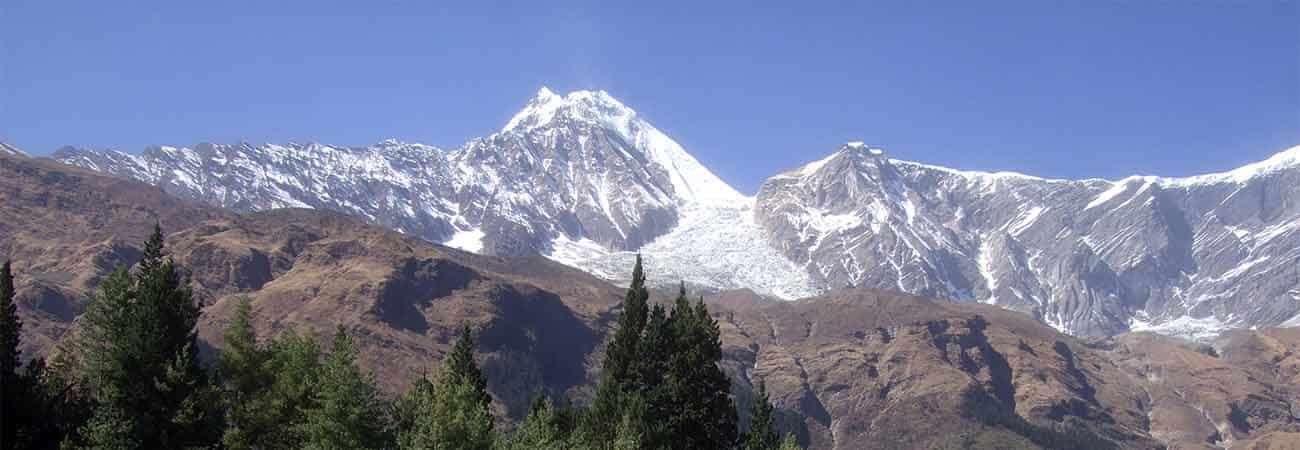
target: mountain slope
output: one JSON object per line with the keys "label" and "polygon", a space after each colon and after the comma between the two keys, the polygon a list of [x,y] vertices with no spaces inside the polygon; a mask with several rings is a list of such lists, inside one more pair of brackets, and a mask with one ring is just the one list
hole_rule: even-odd
{"label": "mountain slope", "polygon": [[882,151],[852,142],[829,157],[767,180],[758,193],[756,212],[770,242],[808,270],[819,286],[866,285],[964,301],[981,301],[1027,312],[1059,329],[1074,334],[1109,335],[1137,328],[1201,337],[1226,328],[1284,324],[1300,313],[1297,264],[1300,256],[1300,146],[1281,153],[1266,161],[1225,173],[1186,178],[1132,177],[1114,182],[1099,180],[1050,180],[1016,174],[968,172],[891,159]]}
{"label": "mountain slope", "polygon": [[[597,379],[602,345],[617,316],[623,289],[541,257],[493,257],[458,251],[325,210],[286,209],[240,214],[171,197],[155,187],[38,159],[0,156],[0,250],[15,262],[19,309],[24,321],[24,356],[33,358],[53,346],[74,323],[80,311],[60,305],[84,305],[103,274],[139,258],[139,246],[156,219],[168,230],[167,251],[188,273],[196,295],[205,305],[198,330],[203,344],[220,348],[220,334],[241,295],[252,299],[258,333],[267,337],[291,327],[325,339],[338,323],[356,338],[361,362],[389,393],[402,387],[414,371],[436,365],[462,322],[471,324],[479,337],[478,355],[488,379],[498,417],[519,419],[539,387],[584,403]],[[1061,334],[1028,316],[988,305],[959,305],[887,291],[856,288],[795,302],[774,301],[742,290],[706,297],[721,332],[724,367],[733,378],[742,401],[757,381],[764,381],[787,423],[815,449],[920,448],[962,443],[1015,442],[1034,448],[1068,430],[1120,448],[1212,448],[1211,444],[1284,442],[1300,425],[1290,405],[1300,403],[1296,354],[1300,349],[1297,330],[1236,331],[1216,343],[1217,354],[1171,338],[1136,333],[1105,341],[1086,341]],[[1006,414],[1007,419],[988,426],[972,417],[971,400]]]}
{"label": "mountain slope", "polygon": [[790,300],[848,286],[890,289],[964,302],[982,302],[1026,312],[1060,330],[1079,335],[1110,335],[1136,329],[1204,338],[1226,328],[1300,323],[1300,218],[1300,147],[1234,171],[1188,178],[1132,177],[1122,180],[1050,180],[1020,174],[971,172],[893,159],[861,143],[850,143],[827,157],[768,179],[754,198],[737,193],[636,112],[602,91],[579,91],[560,96],[544,88],[498,132],[450,151],[392,140],[359,149],[316,144],[198,145],[191,148],[154,147],[137,156],[120,152],[63,149],[54,156],[63,162],[149,182],[177,195],[246,212],[291,206],[341,211],[423,239],[489,255],[542,255],[617,282],[638,251],[661,283],[685,282],[712,291],[744,288]]}

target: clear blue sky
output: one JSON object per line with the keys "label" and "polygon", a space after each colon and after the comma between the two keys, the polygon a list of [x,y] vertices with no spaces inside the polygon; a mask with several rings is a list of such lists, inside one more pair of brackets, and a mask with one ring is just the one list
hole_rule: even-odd
{"label": "clear blue sky", "polygon": [[846,140],[863,140],[883,147],[895,157],[971,169],[1012,170],[1053,177],[1118,177],[1134,173],[1180,175],[1227,169],[1300,144],[1300,0],[1176,0],[910,1],[825,3],[785,2],[755,8],[748,2],[619,2],[486,4],[425,1],[119,1],[3,0],[0,4],[0,139],[39,154],[67,145],[138,151],[147,145],[216,142],[316,141],[359,146],[390,137],[450,147],[497,130],[543,84],[558,91],[603,88],[646,116],[738,189],[752,193],[764,177],[824,155]]}

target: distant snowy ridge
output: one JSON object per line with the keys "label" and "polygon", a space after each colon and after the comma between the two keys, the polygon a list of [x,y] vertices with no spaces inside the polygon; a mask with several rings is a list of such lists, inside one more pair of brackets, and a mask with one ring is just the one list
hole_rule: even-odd
{"label": "distant snowy ridge", "polygon": [[23,151],[16,147],[6,143],[0,141],[0,153],[11,155],[28,157],[29,155]]}
{"label": "distant snowy ridge", "polygon": [[1203,337],[1213,329],[1300,322],[1300,302],[1288,292],[1297,292],[1300,235],[1300,147],[1289,149],[1264,161],[1227,172],[1180,178],[1141,176],[1118,180],[1052,180],[1020,174],[967,171],[887,158],[881,150],[850,142],[832,155],[770,178],[757,196],[758,219],[775,247],[809,271],[817,287],[863,285],[891,288],[960,301],[983,301],[1027,312],[1062,331],[1087,335],[1108,335],[1132,329]]}

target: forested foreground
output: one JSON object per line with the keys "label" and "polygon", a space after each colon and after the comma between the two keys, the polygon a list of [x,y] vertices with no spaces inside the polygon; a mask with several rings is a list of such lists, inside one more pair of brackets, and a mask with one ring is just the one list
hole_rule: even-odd
{"label": "forested foreground", "polygon": [[271,338],[254,333],[251,300],[241,299],[215,365],[200,362],[195,328],[200,312],[192,297],[184,271],[164,253],[162,231],[156,227],[134,269],[120,268],[102,281],[98,295],[80,318],[80,326],[49,358],[23,363],[18,347],[22,325],[16,311],[11,265],[5,262],[0,278],[0,385],[3,389],[3,448],[179,449],[183,448],[306,449],[797,449],[793,435],[778,431],[773,408],[762,385],[742,427],[728,376],[716,365],[722,356],[718,327],[702,301],[690,302],[683,287],[671,309],[650,304],[639,257],[603,362],[603,375],[590,406],[573,406],[565,399],[552,399],[539,393],[526,417],[511,431],[494,424],[486,380],[475,361],[472,329],[463,327],[453,348],[433,374],[415,376],[405,393],[389,399],[376,387],[374,375],[356,366],[357,348],[347,330],[340,326],[324,349],[313,335],[289,330]]}

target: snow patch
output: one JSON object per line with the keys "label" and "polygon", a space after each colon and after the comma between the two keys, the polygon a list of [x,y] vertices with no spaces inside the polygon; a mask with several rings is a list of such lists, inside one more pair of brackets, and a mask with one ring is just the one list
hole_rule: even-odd
{"label": "snow patch", "polygon": [[1148,321],[1145,314],[1141,313],[1131,319],[1129,325],[1130,331],[1137,332],[1145,331],[1160,334],[1186,338],[1198,341],[1207,341],[1216,337],[1222,332],[1230,327],[1219,319],[1213,316],[1202,318],[1196,318],[1186,315],[1170,320],[1156,322]]}
{"label": "snow patch", "polygon": [[485,233],[480,229],[476,228],[468,230],[459,230],[447,241],[443,243],[443,245],[474,253],[480,253],[483,248],[483,240]]}
{"label": "snow patch", "polygon": [[[821,291],[814,288],[808,273],[785,257],[762,238],[762,231],[753,218],[753,198],[743,198],[742,202],[731,207],[691,206],[683,210],[678,226],[668,233],[643,246],[640,251],[647,276],[657,284],[670,285],[682,280],[716,290],[748,288],[758,293],[790,300],[817,295]],[[589,272],[599,277],[618,282],[626,281],[636,252],[610,250],[588,239],[560,236],[552,242],[552,247],[545,257]]]}

